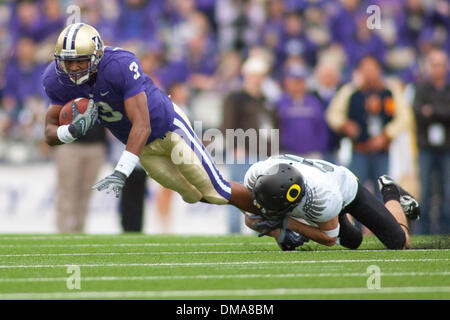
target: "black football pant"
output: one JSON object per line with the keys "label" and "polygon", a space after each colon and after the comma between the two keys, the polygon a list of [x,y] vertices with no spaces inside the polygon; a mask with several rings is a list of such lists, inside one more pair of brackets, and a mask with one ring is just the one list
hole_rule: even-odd
{"label": "black football pant", "polygon": [[365,226],[389,249],[401,249],[405,246],[406,238],[404,231],[391,213],[385,208],[384,204],[380,201],[365,187],[358,182],[358,190],[355,199],[343,209],[339,216],[340,230],[339,236],[341,245],[351,249],[355,249],[359,247],[362,241],[362,231],[355,227],[346,217],[344,213],[348,213]]}
{"label": "black football pant", "polygon": [[147,173],[141,168],[135,168],[127,179],[122,191],[120,203],[121,226],[124,232],[141,232],[143,228],[144,206],[145,200]]}

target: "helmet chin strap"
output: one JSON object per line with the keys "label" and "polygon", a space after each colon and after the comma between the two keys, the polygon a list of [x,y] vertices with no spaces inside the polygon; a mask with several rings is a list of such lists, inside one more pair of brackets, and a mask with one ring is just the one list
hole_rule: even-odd
{"label": "helmet chin strap", "polygon": [[80,85],[88,81],[90,74],[88,71],[86,74],[76,79],[74,79],[69,75],[70,80],[76,84],[76,85]]}

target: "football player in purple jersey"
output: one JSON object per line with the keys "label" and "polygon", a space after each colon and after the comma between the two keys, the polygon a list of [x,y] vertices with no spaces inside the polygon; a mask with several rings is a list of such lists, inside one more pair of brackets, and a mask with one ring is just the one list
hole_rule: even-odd
{"label": "football player in purple jersey", "polygon": [[[110,130],[113,135],[126,145],[122,155],[115,168],[114,172],[94,185],[92,189],[111,191],[118,197],[126,179],[139,161],[149,175],[163,186],[178,192],[187,203],[194,203],[200,201],[216,204],[231,204],[245,211],[257,213],[251,192],[241,184],[225,180],[217,169],[211,157],[195,134],[186,116],[170,99],[166,94],[156,87],[152,80],[143,72],[136,56],[132,53],[121,48],[105,47],[97,30],[91,26],[83,23],[68,25],[59,35],[55,50],[55,61],[49,64],[43,76],[43,85],[51,103],[46,116],[45,134],[47,144],[54,145],[71,142],[85,134],[97,120]],[[70,125],[59,125],[59,114],[61,109],[67,102],[80,97],[90,98],[87,110],[81,114],[72,106],[73,119]]]}

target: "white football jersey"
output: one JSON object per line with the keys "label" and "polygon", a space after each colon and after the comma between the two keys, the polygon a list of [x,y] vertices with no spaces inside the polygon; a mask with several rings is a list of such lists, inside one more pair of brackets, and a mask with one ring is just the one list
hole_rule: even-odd
{"label": "white football jersey", "polygon": [[332,164],[323,160],[307,159],[292,155],[281,155],[271,157],[264,161],[257,162],[250,167],[245,176],[244,183],[247,188],[252,189],[255,184],[258,177],[266,172],[275,165],[282,163],[287,163],[292,165],[300,171],[304,177],[306,188],[305,195],[301,201],[288,215],[293,217],[305,219],[308,223],[317,226],[315,222],[325,222],[330,220],[339,215],[343,208],[351,202],[352,202],[356,195],[358,187],[357,177],[345,167]]}

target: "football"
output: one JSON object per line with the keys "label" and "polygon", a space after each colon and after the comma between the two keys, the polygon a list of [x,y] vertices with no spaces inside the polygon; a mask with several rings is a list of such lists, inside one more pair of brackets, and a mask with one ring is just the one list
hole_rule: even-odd
{"label": "football", "polygon": [[86,111],[89,100],[90,99],[84,98],[76,98],[66,103],[61,110],[59,116],[59,124],[62,125],[70,124],[72,121],[72,109],[71,111],[72,102],[75,102],[76,104],[77,109],[80,113],[84,113]]}

